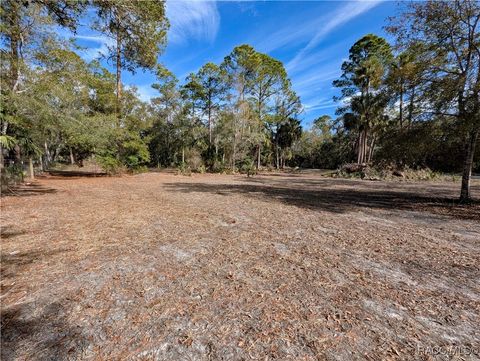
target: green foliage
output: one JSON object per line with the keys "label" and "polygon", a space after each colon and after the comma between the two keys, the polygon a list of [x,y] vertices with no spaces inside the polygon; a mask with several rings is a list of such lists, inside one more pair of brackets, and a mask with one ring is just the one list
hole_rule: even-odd
{"label": "green foliage", "polygon": [[[305,130],[298,119],[303,107],[281,62],[245,44],[235,47],[220,64],[207,63],[180,82],[173,73],[156,62],[165,45],[168,26],[164,1],[119,0],[69,1],[20,1],[4,0],[2,5],[0,30],[3,50],[0,71],[5,84],[1,90],[0,129],[0,147],[6,157],[21,160],[40,157],[47,168],[52,164],[70,161],[70,156],[81,166],[84,160],[95,158],[108,173],[143,171],[148,166],[178,167],[180,174],[205,171],[254,173],[257,168],[293,166],[324,168],[337,168],[356,160],[362,170],[357,176],[381,178],[391,175],[385,169],[402,169],[407,177],[434,177],[437,171],[465,171],[479,169],[477,139],[480,131],[479,38],[480,10],[476,1],[428,2],[412,3],[388,29],[398,40],[394,51],[385,39],[373,34],[365,35],[351,46],[348,60],[342,64],[342,76],[333,83],[342,93],[335,99],[343,102],[334,120],[325,115],[314,120],[310,129]],[[89,25],[112,39],[106,59],[117,66],[115,75],[96,61],[87,64],[77,53],[78,47],[55,36],[54,25],[74,29],[87,4],[96,14]],[[159,93],[148,104],[140,100],[135,88],[122,88],[121,69],[134,72],[138,69],[149,69],[156,75],[152,87]],[[20,178],[23,173],[14,167],[3,171],[2,177]]]}
{"label": "green foliage", "polygon": [[132,139],[128,139],[121,144],[120,158],[127,167],[132,170],[137,170],[146,165],[150,160],[150,155],[148,150],[148,146],[139,138]]}
{"label": "green foliage", "polygon": [[240,172],[249,175],[254,174],[255,168],[255,163],[253,159],[249,158],[245,158],[241,160],[239,168]]}
{"label": "green foliage", "polygon": [[93,24],[93,28],[117,40],[116,46],[109,49],[110,51],[108,58],[112,59],[116,57],[117,48],[121,55],[121,60],[120,67],[126,69],[131,72],[135,72],[137,68],[152,68],[156,66],[157,62],[157,57],[163,48],[166,42],[166,34],[168,27],[168,22],[165,16],[165,2],[156,0],[152,1],[132,0],[94,0],[93,3],[97,10],[97,17]]}
{"label": "green foliage", "polygon": [[115,174],[119,173],[122,169],[122,164],[119,159],[117,159],[116,155],[111,152],[105,151],[106,152],[101,152],[96,158],[101,166],[103,170],[109,174]]}
{"label": "green foliage", "polygon": [[415,70],[418,86],[421,91],[422,113],[437,119],[442,119],[445,115],[455,121],[457,129],[463,139],[464,147],[462,185],[460,197],[462,201],[470,201],[470,177],[474,162],[480,127],[480,2],[473,0],[441,2],[431,1],[411,3],[400,16],[393,19],[388,29],[396,38],[398,47],[407,51],[415,49],[416,64],[423,64]]}
{"label": "green foliage", "polygon": [[15,137],[7,135],[0,135],[0,146],[8,150],[12,150],[17,143],[17,139]]}
{"label": "green foliage", "polygon": [[349,50],[349,60],[342,63],[342,75],[340,79],[334,81],[333,85],[341,89],[342,96],[338,100],[348,99],[349,101],[347,105],[338,109],[337,114],[342,115],[345,129],[357,133],[357,162],[361,164],[370,162],[374,149],[376,136],[383,130],[388,118],[385,112],[389,99],[384,89],[385,79],[387,78],[388,70],[393,58],[390,46],[386,40],[373,34],[369,34],[359,39]]}

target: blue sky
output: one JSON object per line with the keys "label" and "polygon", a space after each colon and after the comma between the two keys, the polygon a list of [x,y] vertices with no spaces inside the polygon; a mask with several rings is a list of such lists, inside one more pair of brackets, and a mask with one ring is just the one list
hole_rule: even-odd
{"label": "blue sky", "polygon": [[[339,91],[332,87],[332,81],[340,76],[340,65],[348,56],[348,50],[353,43],[365,34],[374,33],[388,38],[383,29],[387,17],[396,14],[396,2],[390,1],[229,1],[189,1],[167,0],[167,15],[171,24],[168,36],[168,44],[164,53],[159,57],[159,61],[176,74],[181,82],[191,72],[195,72],[208,61],[219,63],[236,46],[245,43],[280,60],[284,63],[295,90],[300,96],[305,109],[301,117],[304,126],[309,127],[313,119],[324,114],[334,115],[336,105],[331,98]],[[80,27],[77,37],[78,44],[88,48],[81,53],[86,60],[91,60],[104,50],[108,43],[107,39],[85,27]],[[124,71],[123,76],[124,84],[137,86],[142,99],[147,100],[156,94],[150,85],[155,81],[152,73],[139,71],[135,75]]]}

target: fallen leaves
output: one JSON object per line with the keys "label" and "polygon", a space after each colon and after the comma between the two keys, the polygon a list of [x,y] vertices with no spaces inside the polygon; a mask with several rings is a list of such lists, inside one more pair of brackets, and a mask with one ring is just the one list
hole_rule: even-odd
{"label": "fallen leaves", "polygon": [[[2,359],[152,359],[165,360],[206,359],[235,359],[350,360],[353,356],[367,360],[399,360],[420,358],[415,345],[479,344],[477,326],[480,321],[480,256],[478,238],[480,226],[461,208],[460,212],[443,204],[415,203],[432,190],[447,197],[457,194],[452,184],[362,182],[323,178],[315,175],[241,177],[200,175],[191,178],[156,173],[138,177],[41,180],[26,197],[7,197],[2,200]],[[399,204],[388,204],[394,198]]]}

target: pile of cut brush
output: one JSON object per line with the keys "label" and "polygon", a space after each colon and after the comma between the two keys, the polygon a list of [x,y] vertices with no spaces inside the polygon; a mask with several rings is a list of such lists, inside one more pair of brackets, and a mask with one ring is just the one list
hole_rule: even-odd
{"label": "pile of cut brush", "polygon": [[457,181],[460,176],[449,174],[443,174],[432,170],[427,167],[412,168],[408,166],[400,166],[392,164],[366,164],[348,163],[340,167],[336,172],[332,173],[332,177],[347,178],[357,178],[369,180],[402,180],[425,181],[435,180],[450,181]]}

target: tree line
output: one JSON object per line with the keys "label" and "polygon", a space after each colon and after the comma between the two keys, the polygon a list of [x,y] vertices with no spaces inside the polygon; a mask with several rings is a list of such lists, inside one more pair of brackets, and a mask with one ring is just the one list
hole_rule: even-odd
{"label": "tree line", "polygon": [[[395,40],[394,45],[374,34],[365,35],[350,48],[349,57],[342,65],[340,78],[332,84],[339,89],[337,117],[320,116],[309,129],[302,129],[300,119],[304,110],[282,63],[246,44],[235,47],[219,64],[209,62],[181,81],[157,60],[167,44],[168,21],[163,1],[93,0],[89,1],[3,0],[1,6],[1,116],[0,153],[3,181],[18,170],[20,162],[40,162],[45,169],[58,161],[82,162],[93,157],[110,173],[123,169],[136,171],[149,167],[176,167],[201,171],[248,171],[263,167],[282,168],[286,166],[333,168],[352,162],[362,165],[374,163],[394,164],[398,166],[425,167],[448,172],[463,172],[461,200],[468,200],[472,169],[478,169],[475,156],[480,124],[480,38],[479,31],[480,5],[472,0],[445,2],[430,1],[405,5],[398,16],[388,20],[386,28]],[[110,39],[107,52],[102,58],[116,70],[111,73],[100,59],[88,63],[79,55],[82,50],[76,43],[58,36],[57,30],[63,28],[75,32],[81,19],[87,19],[90,27]],[[132,73],[148,69],[156,79],[152,87],[158,92],[149,102],[141,101],[136,88],[122,85],[122,74],[125,70]]]}
{"label": "tree line", "polygon": [[410,3],[403,6],[401,14],[388,20],[386,29],[396,40],[392,46],[385,39],[373,34],[366,35],[353,44],[349,51],[349,58],[341,66],[341,77],[332,83],[341,93],[335,99],[342,105],[337,108],[337,119],[323,116],[315,120],[311,131],[305,132],[296,150],[297,162],[308,166],[334,168],[346,162],[354,161],[359,165],[374,163],[393,164],[398,166],[427,167],[446,172],[462,172],[461,200],[470,200],[470,181],[473,168],[479,171],[478,149],[480,122],[480,5],[477,1],[431,1]]}

